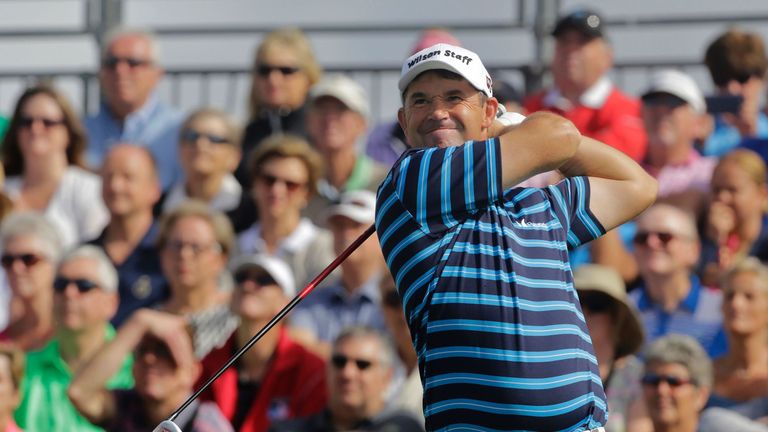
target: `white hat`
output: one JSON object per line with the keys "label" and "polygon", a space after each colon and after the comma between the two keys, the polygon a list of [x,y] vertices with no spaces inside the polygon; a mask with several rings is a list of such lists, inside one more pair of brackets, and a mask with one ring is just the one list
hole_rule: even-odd
{"label": "white hat", "polygon": [[492,98],[492,79],[477,54],[464,48],[447,44],[437,44],[420,51],[409,57],[403,64],[398,85],[401,95],[411,82],[421,73],[430,70],[447,70],[455,73],[463,77],[474,87]]}
{"label": "white hat", "polygon": [[253,255],[242,255],[235,258],[231,263],[230,267],[233,274],[246,268],[258,268],[262,269],[268,273],[282,289],[284,293],[287,297],[292,297],[296,295],[296,290],[295,281],[290,267],[281,259],[261,254]]}
{"label": "white hat", "polygon": [[363,117],[368,118],[370,110],[367,96],[362,86],[354,80],[345,75],[339,74],[332,74],[324,77],[310,89],[310,97],[312,102],[321,97],[327,96],[335,98],[339,100],[351,110],[361,114]]}
{"label": "white hat", "polygon": [[688,103],[697,113],[704,113],[706,109],[705,100],[701,91],[693,79],[683,72],[673,69],[663,69],[652,74],[649,87],[642,95],[643,99],[654,94],[661,93],[666,93],[677,97]]}
{"label": "white hat", "polygon": [[343,216],[360,223],[373,223],[375,219],[376,196],[373,192],[366,190],[356,190],[342,193],[338,203],[329,208],[326,214],[326,220],[334,216]]}

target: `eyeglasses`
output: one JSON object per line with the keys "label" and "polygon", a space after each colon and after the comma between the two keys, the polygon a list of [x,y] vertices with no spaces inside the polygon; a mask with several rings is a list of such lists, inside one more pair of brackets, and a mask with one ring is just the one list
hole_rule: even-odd
{"label": "eyeglasses", "polygon": [[262,64],[256,66],[256,70],[257,74],[263,77],[268,77],[273,71],[277,71],[281,74],[285,76],[291,75],[296,73],[302,70],[298,67],[288,66],[277,66]]}
{"label": "eyeglasses", "polygon": [[204,138],[213,144],[226,144],[230,142],[228,138],[221,135],[213,134],[209,134],[196,131],[192,129],[184,129],[181,133],[181,140],[187,143],[196,143],[199,139]]}
{"label": "eyeglasses", "polygon": [[678,387],[689,384],[694,382],[690,379],[684,378],[672,375],[661,375],[651,373],[644,375],[641,379],[642,384],[650,386],[658,386],[662,382],[667,383],[671,387]]}
{"label": "eyeglasses", "polygon": [[21,261],[23,265],[27,268],[31,267],[43,260],[43,257],[29,253],[24,254],[4,254],[0,259],[0,263],[4,269],[11,269],[16,261]]}
{"label": "eyeglasses", "polygon": [[260,286],[268,286],[277,284],[275,280],[268,274],[259,272],[257,273],[245,270],[234,273],[234,278],[239,285],[247,281],[251,281],[255,283]]}
{"label": "eyeglasses", "polygon": [[362,371],[368,369],[373,365],[373,361],[362,359],[353,359],[344,355],[340,354],[334,354],[331,358],[331,362],[334,367],[339,370],[343,369],[346,365],[350,361],[354,363],[358,369]]}
{"label": "eyeglasses", "polygon": [[201,244],[190,242],[185,242],[177,240],[169,240],[164,246],[164,248],[176,254],[182,253],[185,249],[189,249],[192,253],[192,255],[197,256],[208,250],[212,250],[218,253],[222,252],[222,248],[220,244],[216,243],[208,244]]}
{"label": "eyeglasses", "polygon": [[152,64],[152,61],[143,59],[139,59],[130,57],[108,56],[102,60],[102,66],[104,69],[113,70],[117,69],[117,68],[120,63],[125,63],[130,69],[134,69],[140,67],[146,66]]}
{"label": "eyeglasses", "polygon": [[31,128],[35,122],[40,122],[47,129],[66,123],[64,119],[54,119],[42,117],[24,116],[20,116],[18,123],[21,128]]}
{"label": "eyeglasses", "polygon": [[390,290],[382,295],[382,304],[388,307],[394,308],[398,308],[402,306],[401,299],[399,295],[396,290]]}
{"label": "eyeglasses", "polygon": [[261,181],[268,187],[272,187],[279,182],[285,185],[286,189],[290,192],[294,192],[305,185],[305,183],[296,182],[291,180],[284,179],[279,177],[268,174],[260,174],[257,176],[257,180]]}
{"label": "eyeglasses", "polygon": [[633,239],[633,243],[637,245],[646,245],[648,241],[649,237],[654,236],[665,246],[678,235],[672,233],[651,231],[646,232],[637,232]]}
{"label": "eyeglasses", "polygon": [[84,278],[80,278],[72,279],[61,277],[57,277],[53,283],[53,287],[56,292],[61,293],[65,292],[67,288],[70,284],[74,284],[77,288],[80,293],[85,293],[99,287],[98,284],[90,280]]}

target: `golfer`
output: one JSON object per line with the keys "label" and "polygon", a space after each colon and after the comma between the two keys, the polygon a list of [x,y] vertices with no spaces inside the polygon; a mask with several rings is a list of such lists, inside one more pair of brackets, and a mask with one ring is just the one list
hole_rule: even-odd
{"label": "golfer", "polygon": [[[403,104],[397,115],[411,149],[402,155],[378,190],[376,226],[384,256],[397,284],[419,360],[427,430],[493,430],[580,431],[599,430],[606,420],[607,410],[595,355],[572,282],[567,250],[594,239],[641,212],[655,200],[657,183],[628,157],[610,147],[580,135],[570,122],[554,114],[535,113],[518,124],[506,114],[497,120],[498,103],[491,91],[492,81],[476,52],[440,43],[416,53],[404,62],[399,83]],[[565,180],[544,189],[512,187],[535,174],[557,168]]]}

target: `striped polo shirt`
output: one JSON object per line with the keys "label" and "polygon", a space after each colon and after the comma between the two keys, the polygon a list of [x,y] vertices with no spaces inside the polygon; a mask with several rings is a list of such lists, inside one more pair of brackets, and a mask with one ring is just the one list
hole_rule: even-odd
{"label": "striped polo shirt", "polygon": [[592,345],[573,285],[567,250],[600,236],[605,231],[589,210],[589,184],[586,177],[571,178],[546,188],[517,188],[502,190],[499,139],[491,139],[443,149],[411,149],[397,161],[378,191],[376,225],[380,244],[399,291],[419,359],[419,368],[425,388],[424,407],[427,430],[492,430],[583,431],[603,425],[607,419],[606,402]]}

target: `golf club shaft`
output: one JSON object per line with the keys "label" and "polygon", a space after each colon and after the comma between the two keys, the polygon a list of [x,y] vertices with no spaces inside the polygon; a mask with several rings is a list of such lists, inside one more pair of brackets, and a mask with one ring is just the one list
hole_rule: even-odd
{"label": "golf club shaft", "polygon": [[279,312],[255,335],[242,347],[210,378],[171,415],[168,420],[172,421],[197,398],[236,361],[262,337],[270,330],[302,300],[339,265],[366,240],[372,235],[376,227],[372,225],[363,233],[324,269],[296,296]]}

